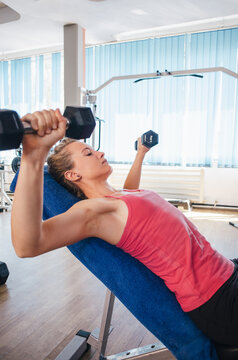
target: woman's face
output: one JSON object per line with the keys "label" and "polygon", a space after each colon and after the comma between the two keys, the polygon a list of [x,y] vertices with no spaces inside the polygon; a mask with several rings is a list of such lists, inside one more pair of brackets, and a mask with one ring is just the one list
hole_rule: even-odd
{"label": "woman's face", "polygon": [[74,142],[67,145],[67,151],[69,151],[74,165],[70,171],[80,176],[78,177],[85,181],[90,180],[103,179],[107,179],[110,174],[112,173],[112,169],[105,158],[103,152],[93,150],[92,147],[87,144],[80,142]]}

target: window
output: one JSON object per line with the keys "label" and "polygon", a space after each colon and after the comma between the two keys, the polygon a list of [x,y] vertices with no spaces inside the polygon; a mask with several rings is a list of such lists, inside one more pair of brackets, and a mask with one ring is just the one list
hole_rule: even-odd
{"label": "window", "polygon": [[[192,77],[164,78],[139,82],[135,84],[132,80],[115,81],[97,94],[97,116],[106,121],[102,126],[102,147],[109,161],[127,163],[134,159],[134,140],[144,132],[151,129],[159,133],[161,142],[147,155],[147,161],[152,164],[194,166],[238,167],[238,101],[237,80],[225,74],[219,73],[204,74],[203,79]],[[157,70],[178,70],[222,66],[238,73],[238,28],[128,42],[94,46],[86,49],[86,89],[94,89],[113,76],[146,73],[153,73]],[[63,53],[56,53],[9,61],[0,61],[0,106],[18,111],[20,115],[37,109],[63,107]],[[0,158],[8,158],[13,155],[6,154],[0,153]]]}

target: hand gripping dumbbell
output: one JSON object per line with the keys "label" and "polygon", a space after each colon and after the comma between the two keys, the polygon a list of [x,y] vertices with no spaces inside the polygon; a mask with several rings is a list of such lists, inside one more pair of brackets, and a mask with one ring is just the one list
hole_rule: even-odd
{"label": "hand gripping dumbbell", "polygon": [[[36,134],[37,132],[32,128],[28,122],[22,122],[19,116],[16,111],[10,110],[6,110],[2,109],[0,112],[0,150],[18,149],[20,145],[25,134]],[[68,123],[67,125],[66,136],[71,138],[78,139],[85,139],[90,137],[94,129],[96,124],[94,116],[90,107],[75,107],[67,106],[64,112],[63,116],[67,118]]]}
{"label": "hand gripping dumbbell", "polygon": [[[141,139],[142,145],[147,146],[145,147],[150,148],[158,144],[159,140],[159,135],[153,131],[151,130],[150,130],[141,135]],[[137,150],[138,142],[139,141],[135,141],[135,150]]]}

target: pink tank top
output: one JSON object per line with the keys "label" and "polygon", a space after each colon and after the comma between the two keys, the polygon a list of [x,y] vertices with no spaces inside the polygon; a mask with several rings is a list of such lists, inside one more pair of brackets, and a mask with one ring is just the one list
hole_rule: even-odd
{"label": "pink tank top", "polygon": [[162,278],[169,289],[174,292],[179,303],[184,311],[191,311],[208,301],[232,274],[234,269],[233,262],[229,260],[212,248],[208,241],[200,234],[195,226],[176,208],[170,204],[154,192],[145,190],[136,190],[120,196],[110,196],[124,201],[128,208],[128,218],[124,231],[120,240],[116,246],[136,258],[157,275]]}

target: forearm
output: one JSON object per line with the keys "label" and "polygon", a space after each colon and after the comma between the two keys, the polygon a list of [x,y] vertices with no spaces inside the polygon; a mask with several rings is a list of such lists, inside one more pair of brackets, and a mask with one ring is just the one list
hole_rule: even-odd
{"label": "forearm", "polygon": [[11,229],[13,245],[18,256],[23,257],[34,256],[41,238],[42,234],[43,185],[43,168],[46,154],[43,152],[37,154],[37,156],[22,156],[21,164],[14,197],[11,219]]}
{"label": "forearm", "polygon": [[134,161],[127,177],[124,184],[124,188],[127,189],[138,189],[140,185],[141,174],[142,166],[145,154],[141,153],[137,153]]}

